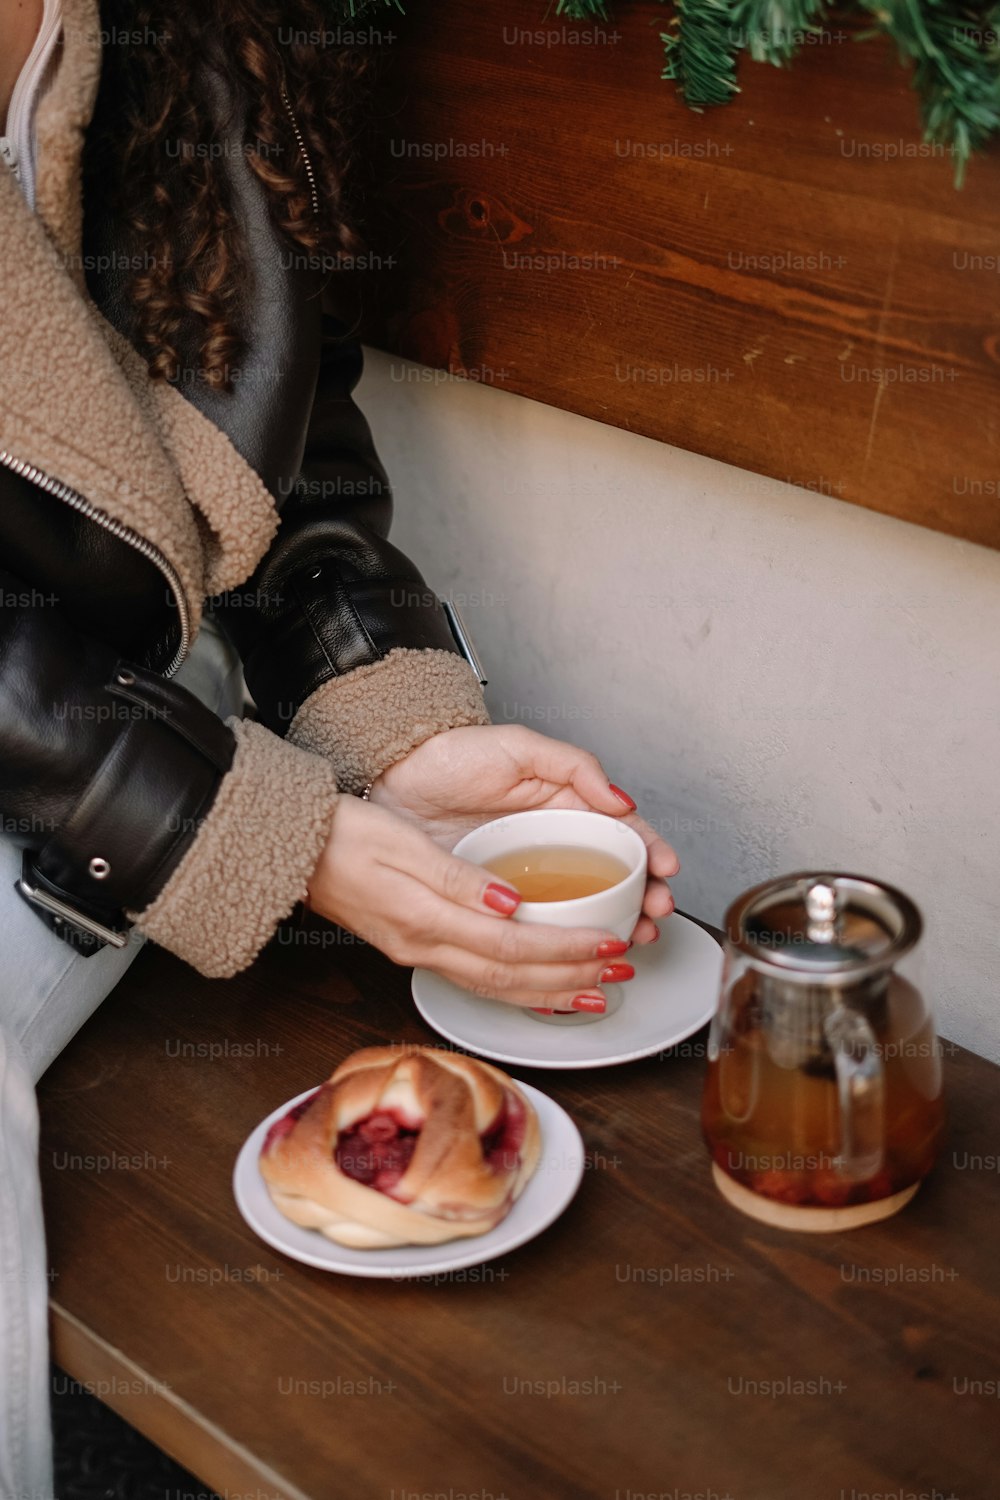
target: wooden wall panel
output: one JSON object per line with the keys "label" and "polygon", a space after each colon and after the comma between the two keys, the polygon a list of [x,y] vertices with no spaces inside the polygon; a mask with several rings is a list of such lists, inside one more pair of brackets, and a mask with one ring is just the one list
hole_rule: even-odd
{"label": "wooden wall panel", "polygon": [[889,43],[856,41],[849,26],[833,28],[787,71],[744,62],[735,103],[701,115],[689,111],[659,76],[658,36],[668,12],[653,0],[628,7],[620,23],[590,27],[591,44],[571,44],[573,24],[545,18],[537,0],[409,0],[409,14],[376,25],[395,38],[382,48],[370,135],[364,147],[363,221],[374,269],[360,273],[366,340],[409,358],[981,543],[1000,547],[1000,153],[974,160],[963,191],[953,189],[951,159],[921,143],[915,97]]}

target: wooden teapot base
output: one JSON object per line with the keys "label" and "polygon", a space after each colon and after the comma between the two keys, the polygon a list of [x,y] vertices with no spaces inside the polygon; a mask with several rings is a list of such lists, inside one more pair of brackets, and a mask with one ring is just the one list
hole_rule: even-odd
{"label": "wooden teapot base", "polygon": [[776,1227],[810,1233],[834,1232],[858,1227],[885,1219],[895,1214],[911,1200],[920,1186],[919,1182],[891,1196],[871,1202],[841,1207],[822,1208],[781,1203],[753,1192],[727,1175],[713,1162],[712,1170],[715,1183],[723,1197],[733,1206],[749,1216]]}

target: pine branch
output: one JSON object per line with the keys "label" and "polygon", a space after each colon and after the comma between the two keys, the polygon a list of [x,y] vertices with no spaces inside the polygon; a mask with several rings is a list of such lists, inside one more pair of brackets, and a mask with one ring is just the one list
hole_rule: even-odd
{"label": "pine branch", "polygon": [[342,21],[355,21],[380,9],[382,5],[390,6],[395,9],[401,14],[405,14],[404,6],[397,0],[330,0],[329,8],[334,17]]}
{"label": "pine branch", "polygon": [[660,34],[666,59],[661,77],[676,81],[687,105],[697,111],[727,103],[739,89],[734,75],[739,43],[733,40],[731,0],[676,0],[676,9],[669,32]]}
{"label": "pine branch", "polygon": [[556,15],[564,15],[568,18],[576,21],[591,20],[596,17],[602,20],[608,20],[604,0],[559,0],[556,9]]}
{"label": "pine branch", "polygon": [[734,0],[732,11],[733,40],[741,47],[747,48],[755,61],[781,66],[787,64],[799,49],[807,35],[819,33],[822,29],[821,23],[825,16],[825,0]]}
{"label": "pine branch", "polygon": [[971,151],[982,149],[1000,130],[1000,47],[996,44],[1000,22],[1000,4],[984,9],[950,0],[861,0],[883,30],[894,39],[902,59],[914,61],[912,84],[920,98],[925,140],[950,148],[955,158],[955,186],[961,188]]}
{"label": "pine branch", "polygon": [[[884,33],[894,40],[902,60],[913,63],[912,85],[919,96],[925,140],[951,150],[955,164],[955,186],[961,188],[970,156],[1000,134],[1000,0],[857,0],[858,7],[871,15],[875,26],[858,38]],[[665,56],[661,78],[675,80],[686,104],[697,112],[729,102],[739,90],[735,75],[740,50],[748,50],[752,59],[782,67],[790,61],[808,36],[821,33],[828,0],[676,0],[668,31],[660,34]],[[354,20],[389,5],[405,15],[402,0],[328,0],[330,11],[342,20]],[[607,20],[606,0],[557,0],[556,14],[574,21]]]}

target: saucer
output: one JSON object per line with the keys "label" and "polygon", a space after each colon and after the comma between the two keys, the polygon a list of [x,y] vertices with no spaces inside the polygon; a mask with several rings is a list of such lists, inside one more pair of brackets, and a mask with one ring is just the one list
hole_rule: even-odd
{"label": "saucer", "polygon": [[552,1069],[591,1068],[617,1065],[649,1056],[682,1042],[710,1020],[717,1004],[723,953],[715,939],[696,923],[676,913],[662,922],[660,942],[631,949],[627,958],[635,968],[635,977],[622,986],[626,999],[619,1010],[586,1027],[545,1026],[525,1009],[472,995],[432,972],[415,969],[411,987],[418,1011],[433,1029],[456,1045],[501,1063]]}
{"label": "saucer", "polygon": [[575,1123],[562,1107],[535,1087],[517,1080],[538,1114],[542,1145],[539,1165],[509,1213],[497,1227],[482,1235],[454,1240],[442,1245],[412,1245],[389,1249],[352,1250],[330,1240],[317,1230],[295,1225],[276,1208],[258,1168],[260,1152],[270,1126],[315,1091],[315,1086],[282,1104],[256,1127],[241,1148],[234,1171],[233,1190],[239,1212],[252,1230],[275,1249],[305,1264],[323,1270],[361,1277],[399,1280],[444,1275],[502,1256],[537,1236],[560,1216],[575,1195],[584,1171],[584,1144]]}

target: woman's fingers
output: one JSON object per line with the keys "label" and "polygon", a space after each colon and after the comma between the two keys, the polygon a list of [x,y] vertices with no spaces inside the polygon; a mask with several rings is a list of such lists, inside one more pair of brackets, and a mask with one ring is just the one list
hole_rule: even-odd
{"label": "woman's fingers", "polygon": [[660,932],[658,925],[650,917],[643,915],[639,920],[633,934],[633,942],[636,947],[644,946],[659,940]]}
{"label": "woman's fingers", "polygon": [[647,846],[649,873],[663,879],[678,874],[680,864],[677,854],[635,810],[636,803],[629,793],[611,782],[601,762],[597,757],[574,746],[527,729],[511,730],[512,749],[523,773],[560,786],[571,787],[586,806],[609,815],[620,817],[640,834]]}
{"label": "woman's fingers", "polygon": [[601,983],[627,983],[635,973],[632,965],[624,960],[601,960],[578,964],[548,963],[508,963],[498,960],[479,958],[463,946],[443,945],[432,950],[424,962],[437,972],[445,974],[461,987],[474,993],[508,999],[519,997],[518,1003],[553,1007],[562,1004],[562,998],[590,992],[598,993]]}
{"label": "woman's fingers", "polygon": [[634,810],[635,804],[632,798],[611,783],[598,757],[578,747],[525,728],[512,728],[509,733],[509,746],[523,775],[559,786],[572,787],[586,806],[605,813],[618,816]]}
{"label": "woman's fingers", "polygon": [[[414,831],[412,856],[400,862],[400,845],[394,849],[395,861],[409,866],[412,874],[433,892],[439,901],[421,912],[421,934],[425,940],[461,951],[465,959],[452,967],[463,976],[454,982],[489,993],[550,989],[563,986],[599,984],[600,969],[594,967],[597,958],[615,962],[621,946],[612,934],[595,929],[566,929],[494,920],[513,915],[520,899],[515,889],[472,864],[431,845],[434,855],[427,857],[425,836]],[[674,851],[634,814],[627,819],[649,842],[650,879],[646,883],[641,916],[632,939],[640,946],[655,940],[659,933],[655,923],[674,911],[673,895],[661,876],[676,871],[678,864]],[[544,984],[534,971],[529,979],[527,969],[542,964],[548,971]],[[560,964],[576,964],[572,972],[555,973]],[[424,958],[420,961],[443,972],[441,962]],[[481,973],[484,960],[491,966],[486,979]]]}
{"label": "woman's fingers", "polygon": [[496,922],[496,917],[509,918],[522,900],[516,889],[481,867],[441,849],[423,833],[410,828],[401,836],[394,818],[391,866],[420,884],[431,898],[430,902],[414,894],[413,910],[428,938],[453,942],[456,929],[461,932],[462,944],[473,951],[512,963],[535,961],[573,961],[618,957],[625,947],[612,931],[595,927],[565,928]]}
{"label": "woman's fingers", "polygon": [[[482,998],[490,998],[520,1007],[546,1011],[577,1009],[594,1013],[600,1011],[606,1002],[598,981],[592,978],[558,985],[554,974],[546,973],[548,966],[521,965],[508,973],[470,962],[470,955],[462,949],[441,949],[430,967],[459,987]],[[552,969],[563,971],[565,966],[555,965]]]}
{"label": "woman's fingers", "polygon": [[[486,870],[439,848],[426,834],[387,811],[349,800],[338,812],[339,836],[329,841],[319,874],[309,887],[314,908],[362,934],[399,963],[427,966],[470,991],[541,1009],[598,1009],[601,1003],[600,985],[628,981],[634,972],[627,956],[628,945],[603,928],[562,928],[512,921],[521,899],[515,889]],[[672,910],[672,898],[666,885],[654,875],[647,883],[642,915],[634,933],[636,944],[653,940],[656,920]]]}
{"label": "woman's fingers", "polygon": [[597,996],[601,982],[627,982],[635,972],[627,956],[627,944],[599,929],[565,929],[497,920],[491,915],[470,910],[418,886],[413,878],[395,872],[385,886],[391,887],[397,910],[404,906],[408,917],[386,941],[375,941],[397,962],[430,968],[472,993],[504,999],[518,1004],[565,1008],[576,995]]}
{"label": "woman's fingers", "polygon": [[667,879],[677,874],[680,869],[680,862],[675,850],[661,838],[654,835],[652,841],[647,843],[647,852],[649,873],[662,879]]}
{"label": "woman's fingers", "polygon": [[634,973],[625,956],[628,945],[611,932],[596,928],[560,928],[495,919],[504,913],[490,902],[503,883],[490,883],[487,872],[443,852],[440,861],[427,861],[420,878],[431,883],[420,889],[411,875],[407,924],[413,951],[406,957],[445,975],[472,992],[507,997],[523,995],[523,1003],[555,1004],[537,996],[574,994],[595,990],[601,982],[626,982]]}
{"label": "woman's fingers", "polygon": [[525,965],[574,965],[576,970],[589,965],[589,972],[606,965],[626,961],[627,943],[620,940],[613,933],[594,928],[561,928],[516,922],[499,922],[487,912],[481,913],[463,908],[442,898],[422,899],[414,892],[413,917],[415,928],[429,947],[459,947],[475,958],[510,968]]}
{"label": "woman's fingers", "polygon": [[655,832],[652,827],[636,814],[626,816],[625,821],[642,837],[647,847],[647,857],[649,873],[662,879],[668,878],[678,873],[680,869],[680,862],[675,850]]}
{"label": "woman's fingers", "polygon": [[392,863],[396,868],[404,870],[446,902],[457,906],[506,918],[511,916],[521,901],[520,893],[507,882],[476,865],[444,850],[421,832],[412,830],[410,839],[399,839],[392,851]]}
{"label": "woman's fingers", "polygon": [[660,919],[669,915],[674,909],[674,901],[672,893],[667,885],[662,881],[655,878],[647,882],[642,907],[643,912],[649,917],[656,919]]}

